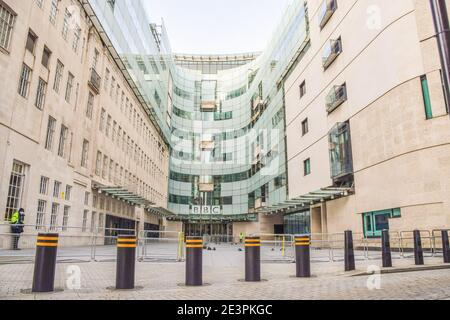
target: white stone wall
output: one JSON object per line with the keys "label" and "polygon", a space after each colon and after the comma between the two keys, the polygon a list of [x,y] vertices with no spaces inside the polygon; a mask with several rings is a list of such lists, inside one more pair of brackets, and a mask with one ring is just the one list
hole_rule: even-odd
{"label": "white stone wall", "polygon": [[[450,122],[446,111],[439,71],[440,62],[434,35],[434,28],[428,1],[338,1],[338,9],[321,31],[317,21],[317,8],[322,1],[308,1],[311,26],[311,48],[286,82],[287,144],[290,199],[331,185],[328,143],[328,132],[336,123],[350,121],[355,179],[355,195],[326,203],[327,219],[327,233],[340,232],[349,229],[363,233],[362,213],[401,207],[402,218],[390,220],[390,229],[395,230],[429,229],[449,227],[448,201]],[[348,100],[329,115],[325,109],[325,97],[333,85],[341,85],[344,81],[347,85]],[[329,39],[337,39],[341,35],[343,51],[325,72],[321,64],[323,47]],[[423,74],[427,76],[431,99],[433,119],[426,120],[420,78]],[[379,13],[379,27],[368,27],[367,22],[374,12]],[[304,177],[303,172],[303,160],[311,158],[311,175]],[[301,122],[308,117],[309,133],[301,138]],[[307,95],[299,99],[299,85],[306,79]]]}
{"label": "white stone wall", "polygon": [[[0,207],[5,210],[12,163],[16,160],[26,164],[25,182],[20,206],[26,209],[26,224],[35,224],[38,198],[47,201],[46,223],[49,223],[52,202],[60,203],[60,208],[57,225],[62,225],[64,205],[70,206],[69,226],[81,228],[84,209],[89,211],[87,229],[91,224],[91,212],[95,211],[97,220],[99,213],[109,214],[134,220],[158,224],[159,220],[148,213],[133,210],[135,207],[107,196],[104,207],[100,207],[100,200],[104,195],[98,195],[98,205],[93,204],[94,186],[124,186],[130,189],[130,183],[138,194],[159,206],[167,207],[168,149],[154,127],[107,49],[103,44],[96,29],[85,14],[78,1],[68,0],[59,1],[56,25],[50,23],[49,18],[51,1],[45,1],[42,9],[38,7],[35,0],[3,0],[16,14],[10,49],[0,51],[0,76],[2,85],[0,99]],[[81,14],[79,21],[81,34],[77,52],[72,49],[74,30],[69,27],[67,40],[63,40],[62,33],[65,10],[69,6],[76,6]],[[95,95],[92,120],[85,116],[89,92],[95,93],[88,85],[95,49],[99,54],[96,70],[102,79],[100,93]],[[133,154],[122,148],[122,142],[118,145],[116,137],[113,143],[111,135],[115,121],[117,134],[119,126],[139,149],[139,156],[142,161],[135,161]],[[108,166],[111,158],[114,162],[114,174],[104,178],[95,174],[97,150],[108,156]],[[26,99],[18,94],[19,79],[23,62],[32,69],[30,92]],[[42,111],[34,106],[39,76],[47,82],[45,105]],[[61,124],[69,129],[66,154],[63,158],[57,155]],[[52,151],[44,149],[49,115],[56,119]],[[53,198],[53,183],[60,180],[63,192],[68,184],[73,187],[70,200],[63,200],[61,192],[57,198]],[[111,118],[111,131],[108,137],[99,130],[102,108]],[[57,59],[65,65],[59,93],[53,90]],[[38,36],[34,54],[24,49],[29,28]],[[69,71],[75,78],[70,102],[65,101],[65,92]],[[81,166],[82,145],[85,138],[89,143],[88,164],[86,168]],[[47,195],[39,195],[39,186],[41,175],[50,178]],[[52,51],[48,70],[41,63],[44,45]],[[119,98],[112,98],[110,94],[111,77],[115,78],[114,96],[119,85]],[[120,167],[135,179],[130,182],[120,178]],[[134,109],[121,104],[122,92]],[[108,85],[105,89],[106,67],[110,72]],[[85,192],[89,192],[89,203],[84,205]],[[34,228],[30,227],[27,231],[33,232]],[[115,175],[116,163],[119,169]]]}

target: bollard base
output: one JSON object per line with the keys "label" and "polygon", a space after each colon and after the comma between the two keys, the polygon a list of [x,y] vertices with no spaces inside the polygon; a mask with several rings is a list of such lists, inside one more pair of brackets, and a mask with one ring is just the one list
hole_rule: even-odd
{"label": "bollard base", "polygon": [[29,295],[30,294],[54,294],[59,293],[64,291],[64,289],[62,288],[55,288],[54,291],[44,292],[34,292],[33,293],[32,288],[28,288],[30,289],[22,289],[19,291],[23,294]]}
{"label": "bollard base", "polygon": [[127,292],[139,291],[141,290],[145,287],[141,286],[136,286],[132,289],[117,289],[116,287],[112,286],[105,288],[110,291],[113,291],[122,292],[120,291]]}
{"label": "bollard base", "polygon": [[311,275],[308,277],[299,277],[295,275],[291,275],[290,277],[289,275],[289,278],[302,279],[316,278],[319,276],[315,275]]}
{"label": "bollard base", "polygon": [[263,282],[267,282],[270,280],[264,279],[257,280],[253,281],[249,281],[244,279],[238,279],[238,282],[242,282],[253,283]]}
{"label": "bollard base", "polygon": [[196,287],[211,286],[211,284],[209,283],[204,283],[201,285],[188,285],[184,283],[179,283],[176,285],[180,287],[184,287],[191,288]]}

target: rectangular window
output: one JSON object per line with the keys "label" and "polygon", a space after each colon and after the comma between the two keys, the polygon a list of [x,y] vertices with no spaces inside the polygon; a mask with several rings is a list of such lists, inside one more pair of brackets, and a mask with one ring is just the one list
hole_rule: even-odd
{"label": "rectangular window", "polygon": [[47,177],[41,176],[40,183],[39,193],[42,195],[47,195],[48,193],[49,178]]}
{"label": "rectangular window", "polygon": [[28,33],[26,44],[26,48],[30,53],[34,54],[37,40],[38,38],[34,32],[30,29]]}
{"label": "rectangular window", "polygon": [[68,128],[63,125],[61,125],[60,136],[58,150],[58,156],[65,158],[65,152],[68,134]]}
{"label": "rectangular window", "polygon": [[60,89],[60,84],[63,78],[64,66],[61,61],[58,60],[57,62],[57,66],[55,74],[53,90],[54,89],[58,94]]}
{"label": "rectangular window", "polygon": [[85,192],[84,203],[85,206],[89,206],[90,193],[89,192]]}
{"label": "rectangular window", "polygon": [[82,149],[81,167],[87,168],[88,163],[89,145],[89,141],[88,141],[84,139]]}
{"label": "rectangular window", "polygon": [[46,93],[47,87],[47,83],[41,78],[39,78],[39,79],[36,96],[35,105],[38,109],[42,110],[44,108],[45,102]]}
{"label": "rectangular window", "polygon": [[60,191],[61,187],[61,182],[57,181],[55,181],[54,184],[53,197],[55,198],[59,198]]}
{"label": "rectangular window", "polygon": [[52,0],[51,5],[50,13],[49,17],[49,21],[54,25],[56,25],[56,22],[58,10],[58,6],[59,0]]}
{"label": "rectangular window", "polygon": [[113,178],[114,168],[114,162],[111,158],[110,160],[109,167],[109,174],[108,181],[111,182],[112,182]]}
{"label": "rectangular window", "polygon": [[114,91],[115,85],[115,79],[113,76],[112,78],[110,90],[110,97],[113,98]]}
{"label": "rectangular window", "polygon": [[112,117],[109,115],[108,114],[106,126],[106,131],[105,133],[106,137],[109,137],[111,130]]}
{"label": "rectangular window", "polygon": [[306,81],[303,81],[300,86],[300,98],[302,98],[306,93]]}
{"label": "rectangular window", "polygon": [[25,178],[25,165],[15,160],[13,163],[9,184],[7,200],[5,214],[5,220],[9,221],[14,211],[18,210],[21,205],[22,196]]}
{"label": "rectangular window", "polygon": [[66,9],[65,12],[64,18],[62,31],[62,35],[63,39],[67,40],[68,31],[69,27],[70,12]]}
{"label": "rectangular window", "polygon": [[48,69],[49,65],[50,58],[52,53],[47,47],[44,47],[42,56],[41,63],[44,67]]}
{"label": "rectangular window", "polygon": [[99,150],[97,153],[96,162],[95,174],[98,176],[100,176],[101,172],[102,154]]}
{"label": "rectangular window", "polygon": [[11,38],[14,25],[16,16],[17,15],[8,8],[10,7],[6,7],[3,2],[0,2],[0,48],[1,48],[8,51],[10,46]]}
{"label": "rectangular window", "polygon": [[70,201],[71,197],[72,186],[68,185],[66,185],[65,198],[66,201]]}
{"label": "rectangular window", "polygon": [[104,89],[107,90],[109,81],[110,72],[108,68],[106,68],[105,77],[104,85]]}
{"label": "rectangular window", "polygon": [[53,146],[53,139],[55,131],[56,121],[53,117],[49,116],[48,124],[47,129],[46,137],[45,148],[46,149],[51,151]]}
{"label": "rectangular window", "polygon": [[70,103],[71,99],[72,92],[73,88],[74,76],[69,71],[68,75],[65,98],[66,102]]}
{"label": "rectangular window", "polygon": [[329,150],[330,154],[331,176],[333,180],[338,180],[344,178],[345,176],[350,177],[353,172],[353,164],[352,155],[351,138],[350,125],[349,121],[345,122],[339,123],[332,128],[329,133]]}
{"label": "rectangular window", "polygon": [[301,126],[302,124],[302,136],[306,135],[309,131],[309,128],[308,119],[307,117],[304,121],[303,119]]}
{"label": "rectangular window", "polygon": [[99,128],[100,132],[104,132],[103,131],[105,127],[106,117],[106,111],[102,108],[101,112]]}
{"label": "rectangular window", "polygon": [[63,218],[62,225],[62,231],[67,231],[68,223],[69,219],[70,207],[68,206],[64,206]]}
{"label": "rectangular window", "polygon": [[32,71],[26,64],[23,64],[22,71],[20,76],[18,92],[22,97],[27,98],[28,96],[31,79],[31,75]]}
{"label": "rectangular window", "polygon": [[81,37],[81,30],[80,26],[76,25],[74,33],[74,36],[72,44],[72,48],[75,53],[77,53],[80,39]]}
{"label": "rectangular window", "polygon": [[106,179],[107,175],[108,167],[108,158],[105,154],[103,157],[102,172],[102,178],[105,179]]}
{"label": "rectangular window", "polygon": [[337,0],[324,0],[320,6],[318,14],[319,25],[321,29],[323,29],[334,13],[337,9]]}
{"label": "rectangular window", "polygon": [[88,210],[84,210],[83,214],[82,227],[82,232],[86,232],[87,228],[87,224],[88,216],[89,211]]}
{"label": "rectangular window", "polygon": [[305,160],[303,164],[304,166],[304,176],[310,175],[311,173],[311,167],[310,158],[309,158]]}
{"label": "rectangular window", "polygon": [[424,103],[426,119],[428,120],[433,118],[432,110],[431,101],[428,83],[427,77],[428,76],[425,75],[421,76],[421,82],[422,92]]}
{"label": "rectangular window", "polygon": [[37,212],[36,219],[36,224],[35,228],[36,230],[40,230],[44,229],[45,225],[45,215],[47,202],[43,200],[38,200]]}
{"label": "rectangular window", "polygon": [[56,231],[57,229],[57,221],[59,210],[59,204],[57,203],[52,203],[52,208],[50,220],[50,230],[52,231]]}
{"label": "rectangular window", "polygon": [[92,120],[93,113],[94,101],[94,95],[90,92],[89,92],[87,105],[86,110],[86,117]]}

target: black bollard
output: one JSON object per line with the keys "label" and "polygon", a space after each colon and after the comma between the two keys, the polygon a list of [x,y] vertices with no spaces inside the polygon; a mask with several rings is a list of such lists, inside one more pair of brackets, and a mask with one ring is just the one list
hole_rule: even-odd
{"label": "black bollard", "polygon": [[414,250],[415,264],[418,265],[423,265],[424,263],[423,251],[421,237],[420,232],[419,230],[415,230],[413,231],[414,237]]}
{"label": "black bollard", "polygon": [[389,230],[383,230],[382,233],[382,265],[384,268],[388,268],[392,267],[392,261],[391,250],[390,241]]}
{"label": "black bollard", "polygon": [[246,237],[245,240],[245,281],[252,282],[256,282],[261,281],[261,269],[260,252],[261,242],[260,237]]}
{"label": "black bollard", "polygon": [[202,256],[203,242],[202,237],[192,237],[186,240],[186,277],[185,282],[186,286],[203,286],[202,273]]}
{"label": "black bollard", "polygon": [[450,248],[449,241],[448,230],[442,230],[442,239],[443,257],[444,263],[450,263]]}
{"label": "black bollard", "polygon": [[296,263],[296,277],[300,277],[304,278],[311,277],[310,264],[310,247],[311,243],[309,235],[302,235],[298,236],[295,236],[295,241]]}
{"label": "black bollard", "polygon": [[56,267],[57,251],[59,234],[39,233],[37,238],[35,262],[33,279],[32,292],[42,293],[54,291],[54,283]]}
{"label": "black bollard", "polygon": [[121,290],[127,290],[134,289],[135,281],[135,270],[136,248],[136,237],[127,235],[119,235],[117,241],[117,252],[116,275],[116,289]]}
{"label": "black bollard", "polygon": [[352,231],[348,230],[344,233],[344,251],[345,258],[344,256],[345,264],[345,271],[350,271],[355,270],[355,259],[354,255],[353,238]]}

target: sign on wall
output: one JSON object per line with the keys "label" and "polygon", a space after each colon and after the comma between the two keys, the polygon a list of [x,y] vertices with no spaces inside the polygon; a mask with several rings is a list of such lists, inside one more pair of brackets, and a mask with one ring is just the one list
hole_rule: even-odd
{"label": "sign on wall", "polygon": [[221,214],[221,210],[220,206],[192,206],[191,210],[191,214]]}

